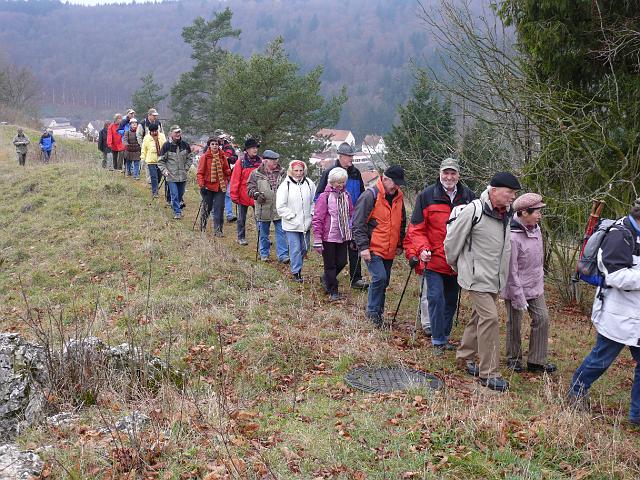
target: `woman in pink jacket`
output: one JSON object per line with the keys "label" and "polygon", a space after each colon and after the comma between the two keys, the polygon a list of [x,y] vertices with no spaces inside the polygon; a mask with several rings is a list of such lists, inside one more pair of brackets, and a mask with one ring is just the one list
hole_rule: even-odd
{"label": "woman in pink jacket", "polygon": [[349,174],[344,168],[336,167],[330,171],[326,188],[316,199],[312,224],[314,237],[313,249],[323,256],[324,272],[321,281],[325,290],[329,295],[331,301],[341,300],[338,290],[338,282],[337,277],[346,265],[349,245],[352,240],[351,224],[353,212],[353,205],[350,195],[344,188]]}
{"label": "woman in pink jacket", "polygon": [[543,269],[544,257],[542,236],[539,224],[542,216],[541,210],[545,205],[542,201],[542,196],[535,193],[526,193],[517,198],[512,205],[515,215],[511,222],[511,252],[510,265],[507,283],[501,294],[505,301],[507,312],[506,342],[508,367],[517,372],[523,372],[521,338],[521,326],[523,314],[527,310],[531,318],[531,328],[527,361],[527,369],[531,372],[542,372],[551,373],[556,370],[556,365],[547,362],[549,315],[544,296],[544,273]]}

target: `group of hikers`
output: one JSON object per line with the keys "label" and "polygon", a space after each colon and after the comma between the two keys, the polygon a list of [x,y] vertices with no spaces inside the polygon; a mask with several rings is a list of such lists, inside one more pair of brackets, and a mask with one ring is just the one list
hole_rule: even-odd
{"label": "group of hikers", "polygon": [[[28,150],[28,146],[31,143],[29,139],[22,128],[19,128],[12,141],[12,143],[16,150],[17,159],[20,166],[25,166]],[[39,140],[40,154],[41,155],[40,160],[44,163],[49,163],[50,159],[55,148],[55,140],[52,131],[46,128],[45,127]]]}
{"label": "group of hikers", "polygon": [[[513,372],[552,373],[558,368],[548,360],[549,314],[544,295],[544,251],[540,223],[545,205],[542,195],[531,192],[516,196],[522,187],[517,177],[509,172],[496,172],[479,197],[461,181],[461,166],[455,158],[442,159],[437,177],[418,194],[408,226],[404,203],[405,172],[401,166],[390,165],[372,186],[366,187],[359,170],[353,165],[354,149],[348,142],[338,146],[336,163],[322,172],[317,185],[308,175],[306,162],[294,159],[283,168],[278,152],[268,149],[259,155],[260,142],[253,138],[246,139],[243,151],[239,156],[222,130],[215,130],[198,161],[196,178],[201,194],[200,227],[204,231],[211,215],[215,237],[222,237],[224,218],[236,224],[237,243],[246,247],[246,225],[249,209],[253,209],[258,233],[257,250],[261,261],[269,262],[271,249],[270,231],[273,224],[276,261],[289,265],[293,282],[303,282],[302,267],[308,251],[312,249],[322,256],[324,271],[320,281],[329,301],[340,301],[338,276],[349,263],[349,287],[368,291],[365,317],[377,328],[385,327],[385,299],[395,257],[404,253],[421,282],[417,319],[437,355],[456,350],[457,365],[487,388],[501,392],[507,391],[510,383],[500,375],[499,298],[503,298],[506,309],[506,367]],[[603,279],[593,304],[592,319],[597,331],[596,345],[573,375],[568,397],[577,405],[583,405],[591,386],[607,369],[627,344],[636,362],[629,420],[640,425],[640,198],[627,215],[609,228],[598,250],[597,263]],[[132,109],[124,118],[119,114],[101,131],[98,146],[103,155],[103,166],[121,170],[137,179],[146,170],[153,200],[158,198],[159,179],[165,178],[165,197],[176,219],[181,219],[186,181],[194,156],[178,125],[172,126],[166,139],[155,109],[150,109],[144,122],[138,122]],[[458,347],[450,340],[453,323],[464,290],[472,308]],[[522,346],[522,321],[525,311],[532,318],[526,363]],[[363,280],[361,260],[366,264],[371,282]],[[234,216],[231,203],[238,205]]]}

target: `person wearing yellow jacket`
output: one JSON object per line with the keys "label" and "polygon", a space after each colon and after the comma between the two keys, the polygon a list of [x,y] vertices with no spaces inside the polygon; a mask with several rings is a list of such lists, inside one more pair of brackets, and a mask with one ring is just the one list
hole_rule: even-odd
{"label": "person wearing yellow jacket", "polygon": [[160,151],[166,140],[164,133],[158,131],[158,124],[152,124],[148,126],[148,132],[144,138],[141,149],[141,158],[148,166],[149,175],[151,180],[152,199],[158,199],[158,186],[160,174],[157,164]]}

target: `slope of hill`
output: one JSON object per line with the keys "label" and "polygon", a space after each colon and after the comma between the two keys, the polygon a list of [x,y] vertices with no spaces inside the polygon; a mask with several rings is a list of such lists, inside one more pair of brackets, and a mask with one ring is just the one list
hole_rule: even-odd
{"label": "slope of hill", "polygon": [[[199,202],[193,180],[188,184],[186,218],[175,222],[168,211],[150,200],[146,185],[99,168],[94,145],[59,142],[59,161],[45,167],[30,160],[26,168],[17,168],[9,142],[15,128],[0,125],[0,329],[18,331],[33,340],[32,318],[47,320],[52,313],[67,336],[89,332],[110,343],[133,342],[187,373],[182,384],[169,381],[144,389],[137,378],[120,390],[112,378],[99,386],[95,405],[80,403],[80,419],[68,426],[39,425],[21,433],[17,441],[23,448],[42,449],[51,478],[101,479],[106,478],[396,479],[449,478],[639,478],[638,434],[624,425],[633,364],[627,351],[593,389],[594,415],[574,412],[563,403],[568,377],[592,343],[587,318],[577,311],[560,311],[552,297],[551,356],[561,367],[558,376],[511,375],[512,391],[504,395],[491,394],[454,368],[453,354],[435,356],[423,337],[411,341],[418,283],[413,278],[393,332],[375,331],[364,319],[365,294],[351,292],[342,304],[328,304],[319,291],[320,261],[312,251],[304,268],[306,282],[302,287],[289,281],[286,270],[276,264],[254,263],[254,249],[236,245],[233,225],[225,225],[226,237],[219,239],[190,230]],[[436,394],[421,390],[383,395],[363,394],[346,387],[342,377],[352,366],[400,363],[436,373],[446,384],[446,389]],[[150,417],[145,428],[129,433],[113,431],[113,419],[136,409]],[[404,260],[396,262],[388,299],[389,310],[395,308],[407,270]],[[48,396],[54,410],[71,410],[73,405],[51,391]],[[469,314],[463,298],[462,323]],[[460,338],[462,326],[458,324],[452,338]],[[82,394],[81,383],[70,396]],[[248,239],[256,240],[251,228]]]}
{"label": "slope of hill", "polygon": [[189,50],[182,41],[181,30],[199,15],[207,17],[229,5],[234,14],[233,25],[243,31],[240,40],[227,43],[230,50],[247,55],[259,51],[278,35],[282,35],[291,58],[307,69],[320,64],[326,68],[323,77],[325,93],[337,92],[343,84],[348,87],[349,101],[344,110],[340,125],[354,130],[359,138],[366,133],[385,132],[393,121],[397,105],[406,99],[412,80],[408,65],[412,58],[421,64],[431,58],[433,47],[421,23],[416,17],[418,6],[414,0],[387,1],[383,0],[289,0],[285,1],[243,0],[216,1],[184,0],[177,2],[102,5],[90,7],[65,4],[52,0],[28,1],[1,0],[0,5],[0,54],[3,50],[12,62],[31,67],[43,85],[45,110],[65,113],[84,112],[90,120],[99,112],[105,117],[127,106],[141,76],[151,71],[166,89],[176,81],[180,73],[190,68]]}

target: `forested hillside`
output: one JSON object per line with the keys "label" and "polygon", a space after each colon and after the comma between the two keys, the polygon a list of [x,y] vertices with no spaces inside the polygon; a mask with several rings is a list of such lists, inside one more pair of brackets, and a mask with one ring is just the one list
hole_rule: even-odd
{"label": "forested hillside", "polygon": [[346,84],[349,100],[344,109],[339,126],[352,129],[357,136],[370,132],[386,132],[391,125],[398,105],[407,98],[412,80],[408,66],[412,59],[423,65],[433,57],[433,46],[428,33],[416,16],[420,5],[414,0],[273,0],[185,1],[87,7],[46,0],[25,2],[0,1],[0,49],[11,62],[30,67],[42,83],[44,98],[42,104],[45,112],[70,115],[105,116],[128,105],[131,94],[140,84],[140,77],[149,71],[168,90],[180,74],[191,67],[190,51],[180,36],[183,27],[189,25],[196,16],[211,18],[212,14],[229,6],[233,12],[233,26],[242,30],[240,40],[227,42],[226,48],[246,55],[263,50],[266,44],[281,34],[291,58],[307,69],[320,64],[324,65],[323,84],[324,94],[334,93]]}

